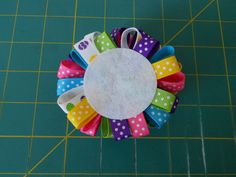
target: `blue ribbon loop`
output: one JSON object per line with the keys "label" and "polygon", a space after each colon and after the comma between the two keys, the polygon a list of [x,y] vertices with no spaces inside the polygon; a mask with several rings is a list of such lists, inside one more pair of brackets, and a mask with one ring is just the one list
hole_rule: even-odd
{"label": "blue ribbon loop", "polygon": [[175,54],[175,50],[173,46],[166,46],[157,51],[149,61],[152,63],[154,63],[160,60],[174,55]]}
{"label": "blue ribbon loop", "polygon": [[84,69],[85,69],[85,71],[88,66],[88,64],[86,62],[78,52],[74,49],[72,49],[69,54],[69,58],[70,58]]}
{"label": "blue ribbon loop", "polygon": [[149,123],[153,126],[159,129],[167,122],[170,116],[170,114],[169,113],[164,111],[153,105],[150,105],[145,111],[145,116]]}
{"label": "blue ribbon loop", "polygon": [[75,87],[83,85],[83,78],[69,78],[65,79],[59,79],[57,83],[57,96],[59,96],[73,88],[75,88]]}

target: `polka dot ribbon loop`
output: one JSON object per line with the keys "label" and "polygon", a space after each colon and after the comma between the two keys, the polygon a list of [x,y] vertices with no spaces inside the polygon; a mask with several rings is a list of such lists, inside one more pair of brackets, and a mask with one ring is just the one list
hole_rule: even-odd
{"label": "polka dot ribbon loop", "polygon": [[57,96],[59,96],[73,88],[83,85],[83,78],[70,78],[66,79],[59,79],[57,83]]}
{"label": "polka dot ribbon loop", "polygon": [[173,105],[170,113],[174,113],[177,108],[177,106],[179,102],[179,97],[178,99],[177,95]]}
{"label": "polka dot ribbon loop", "polygon": [[110,118],[110,122],[114,138],[115,138],[115,140],[119,141],[123,139],[125,139],[131,136],[127,119],[121,120],[113,120],[115,119],[111,120]]}
{"label": "polka dot ribbon loop", "polygon": [[96,47],[94,43],[94,40],[102,33],[98,32],[94,32],[89,34],[85,36],[84,35],[84,39],[80,41],[75,44],[74,45],[75,50],[82,56],[82,58],[87,65],[93,61],[99,53],[99,52]]}
{"label": "polka dot ribbon loop", "polygon": [[173,46],[165,46],[163,47],[154,54],[149,61],[152,63],[154,63],[161,60],[165,58],[167,58],[171,56],[174,56],[175,54],[175,50]]}
{"label": "polka dot ribbon loop", "polygon": [[70,60],[62,60],[60,64],[59,70],[58,71],[57,76],[59,79],[68,78],[83,77],[85,72],[86,71],[79,66],[79,65],[74,62]]}
{"label": "polka dot ribbon loop", "polygon": [[89,66],[88,65],[84,60],[80,54],[74,49],[72,49],[69,54],[69,58],[71,58],[71,60],[75,62],[77,64],[82,68],[85,70],[87,70],[85,69]]}
{"label": "polka dot ribbon loop", "polygon": [[170,56],[172,57],[169,57],[154,63],[152,65],[156,73],[157,78],[158,80],[162,78],[166,77],[181,71],[181,66],[178,62],[175,56]]}
{"label": "polka dot ribbon loop", "polygon": [[89,104],[86,98],[83,98],[77,105],[68,112],[67,117],[69,121],[73,124],[76,129],[80,129],[82,127],[86,125],[93,119],[98,115],[95,111]]}
{"label": "polka dot ribbon loop", "polygon": [[101,121],[101,117],[102,116],[98,115],[94,118],[87,124],[80,129],[80,133],[81,132],[88,135],[93,136],[95,136],[100,125]]}
{"label": "polka dot ribbon loop", "polygon": [[145,57],[149,59],[160,49],[160,42],[153,38],[151,36],[140,30],[141,34],[142,34],[142,38],[136,46],[134,46],[134,50],[138,52],[144,56]]}
{"label": "polka dot ribbon loop", "polygon": [[[118,141],[132,137],[137,138],[150,135],[150,131],[149,127],[154,127],[160,129],[169,119],[171,114],[175,112],[179,103],[179,98],[175,95],[184,89],[185,83],[185,75],[182,71],[182,65],[178,61],[175,55],[175,48],[172,46],[165,46],[161,48],[160,42],[142,30],[134,27],[128,28],[120,27],[122,28],[114,28],[111,33],[95,31],[84,36],[83,39],[73,45],[73,49],[69,53],[68,59],[61,61],[57,74],[58,79],[57,84],[57,103],[60,107],[67,115],[68,121],[77,129],[82,133],[91,136],[96,136],[99,126],[101,126],[101,137],[106,138],[113,138]],[[94,88],[108,88],[113,84],[117,90],[116,92],[108,90],[103,95],[104,89],[95,91]],[[110,78],[104,79],[104,71],[112,67],[115,61],[115,66],[109,73]],[[143,72],[139,69],[145,69],[145,63],[141,64],[141,60],[146,62],[150,66]],[[139,88],[141,81],[144,83],[145,88],[138,90],[133,88]],[[143,76],[144,72],[146,80],[134,80]],[[138,60],[140,56],[140,65],[136,65],[134,61]],[[121,75],[125,72],[124,77],[116,77]],[[117,60],[110,62],[116,56]],[[133,66],[130,68],[124,68],[124,66]],[[96,82],[99,78],[103,78],[103,80]],[[114,100],[115,105],[108,100]],[[99,87],[99,82],[104,84]],[[123,63],[127,58],[127,64]],[[134,72],[138,68],[139,73]],[[152,93],[148,97],[146,93]],[[129,103],[125,107],[123,103]],[[130,62],[129,58],[135,59]],[[136,98],[138,94],[142,97]],[[105,83],[104,81],[110,81],[112,82]],[[132,94],[135,90],[137,94]],[[114,98],[114,93],[118,93]],[[138,55],[133,58],[132,55]],[[131,75],[129,73],[136,73]],[[131,90],[125,90],[131,88]]]}
{"label": "polka dot ribbon loop", "polygon": [[[121,47],[120,41],[121,43],[121,36],[124,31],[126,28],[114,28],[110,34],[111,37],[114,42],[116,43],[117,47],[121,48],[119,47]],[[129,39],[129,35],[127,38]]]}
{"label": "polka dot ribbon loop", "polygon": [[144,115],[145,114],[141,113],[135,117],[131,118],[128,119],[128,121],[132,135],[135,139],[136,138],[149,135],[149,130],[148,126],[144,117]]}
{"label": "polka dot ribbon loop", "polygon": [[167,112],[171,112],[171,110],[173,106],[174,102],[176,98],[176,96],[168,92],[161,89],[157,88],[156,93],[153,100],[152,99],[152,104]]}
{"label": "polka dot ribbon loop", "polygon": [[109,119],[105,117],[102,117],[101,130],[101,136],[104,138],[109,138],[113,137],[113,136],[110,124]]}
{"label": "polka dot ribbon loop", "polygon": [[[121,40],[121,48],[130,48],[131,45],[133,49],[134,50],[138,52],[144,56],[149,59],[159,50],[160,46],[160,42],[150,36],[143,31],[133,27],[127,29],[122,33]],[[128,36],[131,32],[135,32],[135,35],[131,36],[131,42],[128,44],[129,39]]]}
{"label": "polka dot ribbon loop", "polygon": [[84,96],[84,93],[83,86],[79,86],[79,87],[74,88],[66,92],[60,96],[58,98],[57,103],[65,113],[67,113],[75,107],[81,100]]}
{"label": "polka dot ribbon loop", "polygon": [[145,111],[145,116],[147,119],[150,125],[155,127],[159,129],[167,122],[170,116],[170,114],[162,110],[157,107],[153,106],[155,105],[150,105]]}
{"label": "polka dot ribbon loop", "polygon": [[163,78],[158,80],[158,87],[159,87],[174,94],[175,94],[183,90],[185,85],[185,74],[181,72],[177,72],[179,73],[176,73],[167,77]]}
{"label": "polka dot ribbon loop", "polygon": [[99,52],[105,52],[107,50],[111,49],[116,48],[116,46],[115,42],[111,39],[110,35],[105,32],[104,32],[98,36],[97,37],[95,40],[95,44]]}

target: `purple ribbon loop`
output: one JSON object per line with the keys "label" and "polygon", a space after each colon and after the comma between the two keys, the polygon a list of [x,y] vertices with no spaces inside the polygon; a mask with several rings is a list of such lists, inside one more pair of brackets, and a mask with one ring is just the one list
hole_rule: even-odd
{"label": "purple ribbon loop", "polygon": [[128,121],[126,119],[122,120],[113,120],[115,119],[111,120],[110,118],[110,122],[114,138],[118,141],[123,140],[121,139],[126,139],[131,136],[131,133],[130,133]]}

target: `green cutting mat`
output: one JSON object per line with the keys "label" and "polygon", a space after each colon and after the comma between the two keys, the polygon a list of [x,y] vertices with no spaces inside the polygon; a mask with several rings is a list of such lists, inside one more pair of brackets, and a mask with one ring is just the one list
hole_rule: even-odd
{"label": "green cutting mat", "polygon": [[[200,176],[236,176],[236,9],[236,0],[230,0],[0,0],[0,122],[0,176],[6,177],[11,176],[28,176],[32,177],[39,176],[47,177],[54,176],[126,176],[180,176]],[[66,117],[56,104],[56,73],[60,60],[66,58],[72,44],[80,39],[86,34],[93,31],[110,31],[114,27],[121,27],[124,26],[137,26],[161,41],[163,45],[169,44],[176,46],[176,54],[183,65],[183,69],[187,76],[186,88],[180,95],[181,103],[168,124],[160,130],[151,129],[151,135],[136,140],[132,139],[125,141],[117,142],[112,139],[101,139],[99,135],[95,137],[84,136],[77,131],[73,131],[73,127],[67,122]]]}

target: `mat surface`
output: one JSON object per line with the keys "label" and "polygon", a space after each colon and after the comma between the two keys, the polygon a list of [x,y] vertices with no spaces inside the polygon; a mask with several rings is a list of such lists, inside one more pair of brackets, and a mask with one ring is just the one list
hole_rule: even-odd
{"label": "mat surface", "polygon": [[[133,176],[184,176],[236,176],[236,53],[236,0],[230,0],[69,0],[0,0],[0,176],[28,176],[32,177],[39,176],[122,176],[126,177]],[[66,58],[72,44],[80,39],[86,34],[93,31],[109,31],[114,27],[137,26],[161,41],[163,45],[175,45],[177,58],[182,62],[184,71],[187,75],[186,88],[180,95],[180,105],[168,124],[160,130],[152,129],[149,137],[117,142],[112,139],[103,139],[99,136],[93,137],[84,136],[77,131],[73,131],[73,127],[67,121],[65,115],[56,104],[56,73],[60,60]]]}

